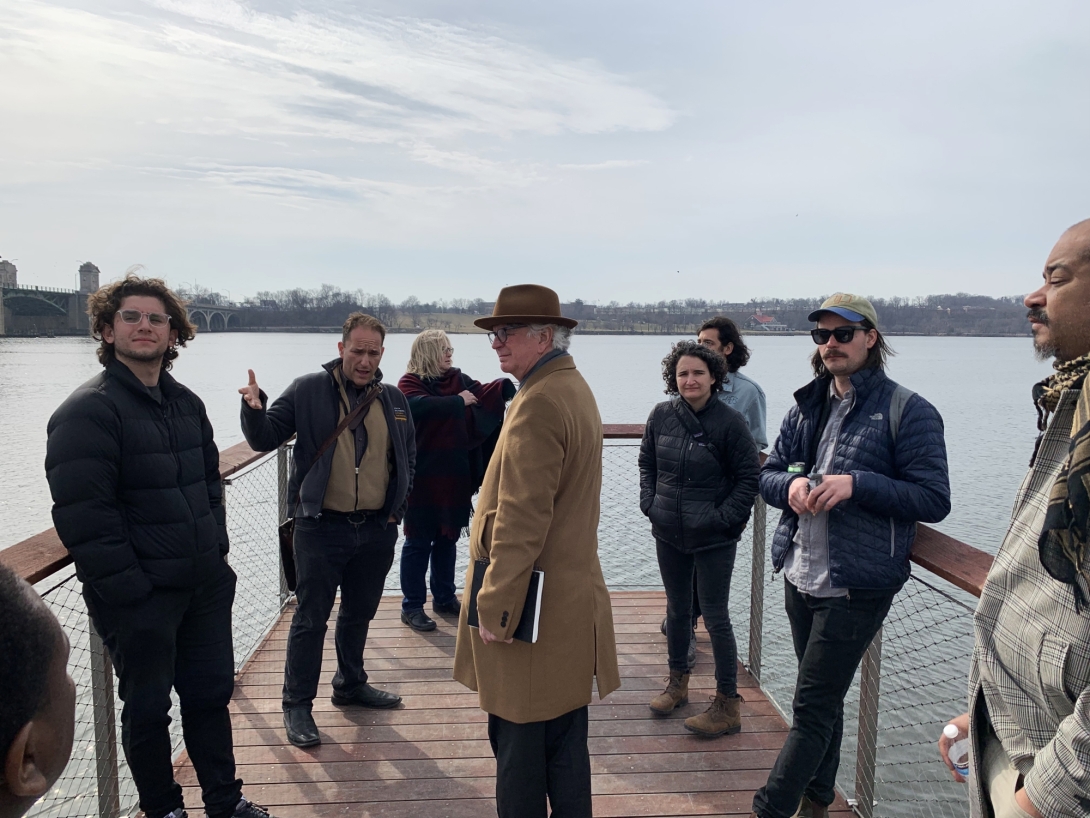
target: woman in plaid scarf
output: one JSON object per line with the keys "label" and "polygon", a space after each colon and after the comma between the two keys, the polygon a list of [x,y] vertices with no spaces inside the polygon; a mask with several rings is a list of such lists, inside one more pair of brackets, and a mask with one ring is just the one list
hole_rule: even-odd
{"label": "woman in plaid scarf", "polygon": [[407,371],[397,385],[408,400],[415,427],[417,454],[413,488],[408,500],[400,567],[403,597],[402,622],[419,631],[432,631],[437,625],[423,610],[426,595],[425,576],[431,562],[432,611],[457,617],[461,606],[455,594],[454,575],[457,540],[469,521],[472,509],[471,498],[478,490],[501,427],[506,403],[515,395],[515,386],[510,379],[500,379],[481,385],[451,364],[454,350],[446,333],[438,330],[425,330],[413,341]]}

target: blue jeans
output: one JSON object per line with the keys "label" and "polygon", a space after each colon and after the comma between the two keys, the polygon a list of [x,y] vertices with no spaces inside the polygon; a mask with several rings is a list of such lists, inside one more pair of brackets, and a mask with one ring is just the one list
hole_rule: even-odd
{"label": "blue jeans", "polygon": [[729,612],[729,592],[737,548],[737,542],[688,554],[661,540],[656,540],[658,562],[667,598],[667,630],[668,664],[671,670],[688,671],[687,655],[692,631],[694,598],[694,572],[702,612],[712,645],[718,692],[731,697],[737,695],[737,647]]}
{"label": "blue jeans", "polygon": [[799,665],[791,728],[765,786],[758,790],[753,800],[753,811],[761,818],[789,818],[797,809],[804,794],[818,804],[829,805],[834,799],[843,730],[843,707],[845,698],[864,653],[888,614],[896,590],[851,590],[849,597],[820,598],[799,592],[790,582],[785,581],[785,604]]}
{"label": "blue jeans", "polygon": [[297,518],[294,535],[294,548],[297,572],[297,605],[288,636],[283,702],[284,709],[303,707],[309,709],[318,689],[327,623],[340,586],[341,598],[335,631],[337,669],[331,684],[335,692],[349,696],[367,683],[363,655],[370,622],[376,613],[387,575],[392,564],[398,529],[392,522],[386,525],[372,518],[359,524],[348,516],[325,512],[318,518]]}
{"label": "blue jeans", "polygon": [[426,597],[425,575],[431,562],[430,586],[434,605],[449,605],[456,600],[454,577],[457,539],[439,535],[433,537],[423,536],[406,537],[402,547],[400,566],[400,579],[403,596],[402,609],[407,612],[424,608]]}

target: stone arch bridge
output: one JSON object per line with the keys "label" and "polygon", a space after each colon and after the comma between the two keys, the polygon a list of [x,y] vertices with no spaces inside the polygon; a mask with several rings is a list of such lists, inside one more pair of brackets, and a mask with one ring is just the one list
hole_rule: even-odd
{"label": "stone arch bridge", "polygon": [[189,303],[187,307],[189,318],[197,326],[198,331],[211,332],[216,332],[241,329],[242,325],[238,308],[198,303]]}
{"label": "stone arch bridge", "polygon": [[[82,334],[90,331],[86,312],[88,292],[8,285],[0,286],[0,335],[27,335]],[[189,318],[201,332],[216,332],[242,329],[242,324],[238,308],[234,307],[191,302],[188,306]]]}

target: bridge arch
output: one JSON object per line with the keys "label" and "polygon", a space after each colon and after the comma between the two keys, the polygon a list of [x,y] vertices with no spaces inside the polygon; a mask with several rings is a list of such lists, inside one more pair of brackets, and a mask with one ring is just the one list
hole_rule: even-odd
{"label": "bridge arch", "polygon": [[202,310],[189,310],[189,317],[192,322],[197,328],[198,331],[210,331],[209,323],[207,314]]}
{"label": "bridge arch", "polygon": [[227,321],[226,326],[228,330],[235,329],[242,329],[241,320],[237,313],[231,313],[227,315]]}
{"label": "bridge arch", "polygon": [[210,331],[215,332],[220,332],[226,330],[226,322],[223,312],[216,311],[211,313],[208,319]]}

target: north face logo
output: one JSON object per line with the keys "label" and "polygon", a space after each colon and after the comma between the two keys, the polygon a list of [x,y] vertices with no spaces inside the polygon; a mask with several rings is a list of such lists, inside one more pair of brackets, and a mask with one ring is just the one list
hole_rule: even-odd
{"label": "north face logo", "polygon": [[879,412],[871,415],[869,419],[879,421],[883,419],[883,414]]}

